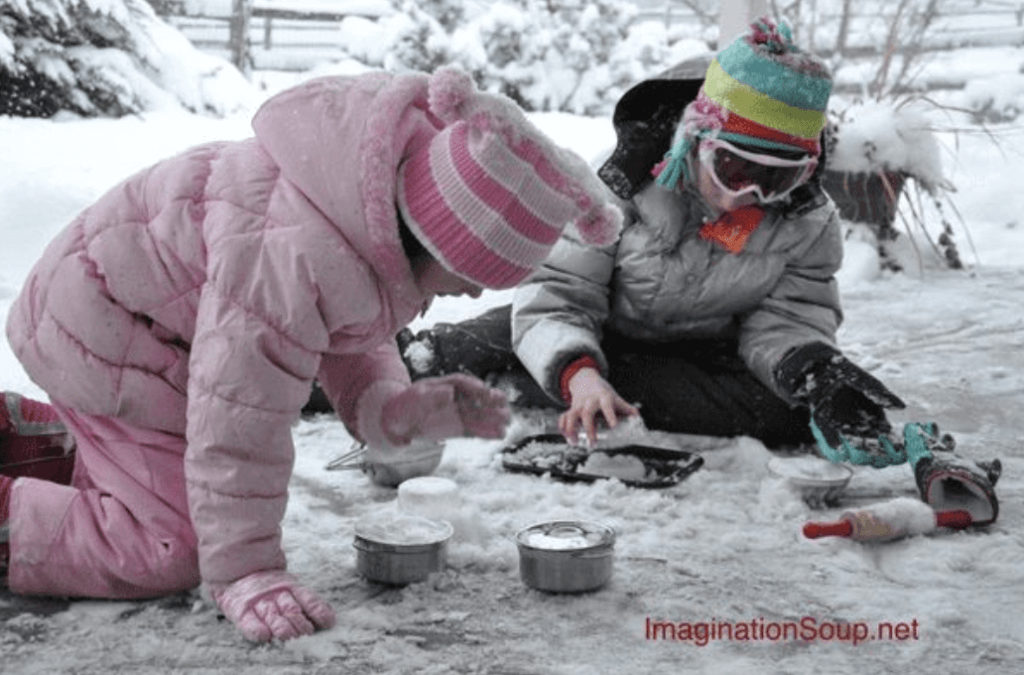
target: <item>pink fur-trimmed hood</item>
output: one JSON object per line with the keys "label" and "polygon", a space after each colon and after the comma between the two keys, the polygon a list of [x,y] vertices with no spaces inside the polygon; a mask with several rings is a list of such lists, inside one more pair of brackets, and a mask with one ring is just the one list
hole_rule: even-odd
{"label": "pink fur-trimmed hood", "polygon": [[[560,190],[573,199],[579,212],[573,223],[585,242],[602,246],[615,241],[621,228],[622,214],[604,198],[608,195],[586,163],[574,153],[555,144],[530,122],[520,108],[507,97],[477,91],[469,75],[455,67],[442,67],[431,75],[419,73],[395,75],[381,72],[354,77],[332,77],[317,79],[272,98],[256,113],[253,123],[258,138],[288,180],[296,184],[327,218],[340,226],[356,251],[386,278],[394,279],[394,269],[405,267],[398,258],[396,197],[398,168],[403,161],[427,146],[439,131],[462,120],[498,132],[509,146],[529,145],[546,158],[537,170]],[[365,219],[365,227],[350,227],[354,220]]]}
{"label": "pink fur-trimmed hood", "polygon": [[381,72],[355,77],[324,77],[288,90],[268,100],[254,116],[253,125],[257,139],[280,168],[281,176],[296,185],[324,216],[341,230],[350,245],[382,279],[387,279],[398,297],[410,297],[418,294],[413,285],[399,239],[395,201],[397,168],[405,157],[428,143],[442,124],[427,111],[429,77],[423,74],[390,74]]}

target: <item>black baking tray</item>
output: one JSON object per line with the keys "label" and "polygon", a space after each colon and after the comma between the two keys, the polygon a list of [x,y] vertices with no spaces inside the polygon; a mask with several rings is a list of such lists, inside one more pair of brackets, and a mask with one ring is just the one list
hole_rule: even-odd
{"label": "black baking tray", "polygon": [[[506,471],[538,475],[549,475],[558,480],[573,482],[593,482],[611,477],[580,472],[590,453],[601,452],[611,457],[620,456],[632,456],[638,458],[647,470],[646,478],[639,480],[617,478],[626,485],[639,488],[666,488],[676,485],[700,468],[705,461],[701,455],[689,451],[642,445],[627,445],[611,448],[597,448],[592,450],[568,445],[561,434],[542,434],[527,437],[502,450],[502,466]],[[562,447],[562,451],[557,447],[544,457],[548,460],[540,464],[516,456],[525,448],[534,442]]]}

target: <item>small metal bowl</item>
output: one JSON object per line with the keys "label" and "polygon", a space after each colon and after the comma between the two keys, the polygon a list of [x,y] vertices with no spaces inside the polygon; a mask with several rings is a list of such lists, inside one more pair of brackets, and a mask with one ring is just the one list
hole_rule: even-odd
{"label": "small metal bowl", "polygon": [[365,461],[360,469],[376,484],[385,487],[397,487],[407,480],[431,474],[441,462],[442,455],[439,450],[436,454],[417,457],[405,460],[393,460],[376,462],[372,461]]}
{"label": "small metal bowl", "polygon": [[370,581],[390,585],[401,586],[426,580],[430,574],[444,570],[447,559],[447,544],[454,531],[450,523],[413,516],[402,515],[388,518],[379,518],[363,521],[356,525],[353,546],[357,551],[356,570],[359,575]]}
{"label": "small metal bowl", "polygon": [[386,453],[374,450],[361,443],[354,443],[348,452],[342,454],[330,461],[326,466],[326,470],[360,470],[376,484],[386,487],[396,487],[406,480],[431,474],[441,462],[445,445],[441,442],[414,440],[408,447],[397,453]]}
{"label": "small metal bowl", "polygon": [[847,466],[834,463],[824,459],[810,456],[788,458],[774,457],[768,463],[768,469],[771,474],[783,480],[800,494],[804,501],[812,507],[831,505],[835,503],[853,476],[853,471]]}
{"label": "small metal bowl", "polygon": [[554,593],[580,593],[599,589],[610,580],[613,570],[613,552],[616,535],[614,529],[601,524],[583,521],[552,521],[527,527],[516,534],[515,541],[519,549],[520,577],[526,585],[537,590]]}

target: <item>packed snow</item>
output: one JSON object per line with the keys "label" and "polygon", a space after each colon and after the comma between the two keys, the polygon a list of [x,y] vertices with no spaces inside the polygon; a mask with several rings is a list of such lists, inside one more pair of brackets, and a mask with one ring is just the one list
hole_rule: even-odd
{"label": "packed snow", "polygon": [[[916,265],[899,274],[846,264],[841,280],[846,315],[839,341],[849,357],[878,376],[909,404],[893,422],[932,421],[957,438],[962,454],[972,459],[1001,458],[1000,519],[986,530],[937,531],[873,545],[841,538],[806,539],[800,531],[805,522],[836,520],[843,512],[918,494],[906,465],[879,470],[854,466],[851,481],[832,504],[809,505],[801,492],[766,468],[775,455],[753,438],[717,439],[628,430],[629,440],[702,453],[705,465],[673,488],[637,490],[613,479],[586,484],[510,472],[502,467],[501,448],[551,428],[552,418],[519,415],[503,441],[452,440],[436,472],[459,488],[446,571],[400,590],[371,584],[356,575],[355,524],[367,517],[399,513],[396,489],[375,486],[361,472],[325,470],[353,441],[333,416],[302,420],[294,429],[297,457],[283,533],[290,569],[333,603],[340,617],[334,629],[282,644],[251,646],[195,592],[141,603],[0,597],[0,671],[5,673],[242,672],[544,675],[677,672],[716,674],[1015,673],[1024,661],[1024,629],[1016,618],[1024,604],[1024,318],[1024,190],[1024,130],[1016,122],[993,122],[984,129],[960,117],[936,133],[939,167],[928,165],[957,189],[950,195],[964,221],[961,243],[967,270],[946,270],[919,234],[905,236]],[[5,317],[27,274],[49,240],[78,212],[121,178],[198,142],[247,137],[251,109],[222,118],[196,116],[171,106],[120,119],[0,120],[0,319]],[[515,533],[550,519],[607,523],[616,530],[613,577],[604,589],[581,595],[548,595],[525,587],[519,577]],[[550,135],[591,160],[615,141],[609,118],[550,113],[531,116]],[[959,95],[1021,101],[1024,85],[1008,92],[1006,85],[1024,59],[1024,50],[1005,48],[996,56],[1006,69],[994,74],[991,49],[978,59],[978,78]],[[511,299],[507,292],[438,300],[413,329],[466,318]],[[0,340],[0,389],[43,396]],[[261,98],[295,81],[295,75],[256,73]],[[966,71],[973,52],[959,53],[958,67]],[[316,75],[353,66],[325,66]]]}

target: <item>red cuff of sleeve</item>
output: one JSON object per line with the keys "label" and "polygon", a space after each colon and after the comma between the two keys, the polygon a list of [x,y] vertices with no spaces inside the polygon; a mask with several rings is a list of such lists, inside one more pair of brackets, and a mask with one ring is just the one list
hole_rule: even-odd
{"label": "red cuff of sleeve", "polygon": [[571,394],[569,390],[569,382],[576,373],[585,368],[593,368],[599,371],[601,367],[594,357],[589,355],[583,355],[570,362],[563,370],[559,380],[561,396],[566,403],[571,403]]}

